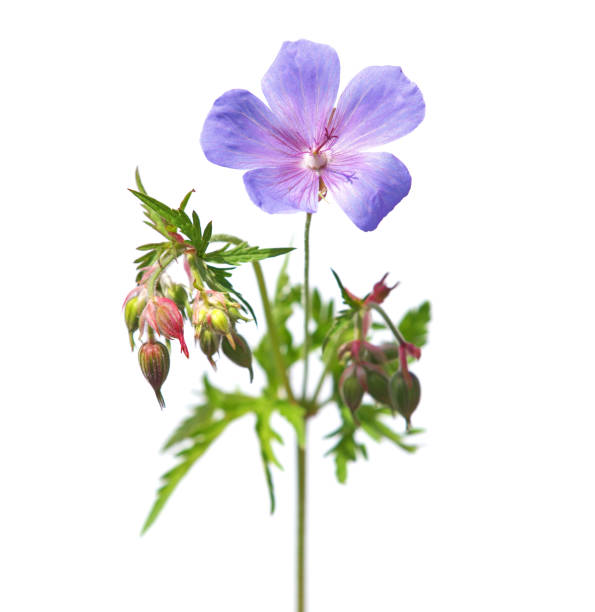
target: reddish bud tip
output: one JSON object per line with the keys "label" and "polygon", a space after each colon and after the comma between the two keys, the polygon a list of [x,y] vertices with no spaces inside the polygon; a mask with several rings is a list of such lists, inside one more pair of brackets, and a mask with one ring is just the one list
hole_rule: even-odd
{"label": "reddish bud tip", "polygon": [[384,282],[388,275],[388,273],[386,273],[381,280],[374,284],[373,289],[369,296],[366,299],[366,303],[375,303],[380,304],[383,302],[393,289],[397,287],[399,283],[398,282],[392,287],[387,286]]}

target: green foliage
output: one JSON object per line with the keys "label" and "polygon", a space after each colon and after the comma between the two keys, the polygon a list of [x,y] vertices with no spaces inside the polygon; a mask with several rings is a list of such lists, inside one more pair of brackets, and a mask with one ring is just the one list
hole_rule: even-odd
{"label": "green foliage", "polygon": [[294,428],[299,441],[303,445],[304,437],[304,411],[302,407],[281,399],[266,397],[254,397],[238,392],[225,392],[213,386],[205,376],[203,380],[204,388],[203,393],[204,401],[194,407],[192,415],[185,419],[173,433],[164,446],[164,450],[184,445],[184,448],[176,453],[177,465],[162,476],[162,484],[157,492],[156,499],[142,529],[142,533],[146,532],[159,515],[169,498],[188,471],[232,422],[250,413],[255,416],[255,430],[259,444],[261,457],[270,498],[271,513],[275,508],[275,500],[271,466],[281,467],[273,449],[273,442],[283,443],[282,437],[272,428],[271,419],[275,412],[288,421]]}
{"label": "green foliage", "polygon": [[[301,355],[299,347],[294,346],[293,336],[288,328],[288,321],[294,313],[295,306],[300,304],[302,293],[302,285],[291,285],[287,271],[288,259],[285,258],[277,279],[275,290],[271,302],[272,315],[276,325],[277,333],[279,337],[281,352],[288,368],[300,359]],[[273,352],[270,335],[266,333],[252,354],[267,376],[267,386],[265,392],[269,395],[275,396],[282,382],[273,357]]]}
{"label": "green foliage", "polygon": [[340,408],[341,426],[326,436],[328,438],[336,438],[335,445],[326,453],[334,457],[337,479],[341,484],[346,482],[349,462],[355,462],[359,456],[368,459],[367,446],[356,439],[357,431],[364,431],[373,441],[378,442],[388,440],[403,450],[412,453],[416,451],[418,446],[406,443],[407,436],[420,433],[424,430],[412,430],[406,434],[399,434],[392,429],[384,422],[382,417],[391,417],[391,411],[384,407],[363,404],[356,412],[354,419],[348,408],[342,405]]}
{"label": "green foliage", "polygon": [[[150,243],[137,247],[143,254],[135,260],[138,270],[137,283],[142,275],[142,270],[158,262],[167,253],[172,253],[177,257],[183,253],[188,258],[192,271],[212,290],[230,293],[236,297],[250,313],[255,318],[253,309],[240,293],[234,288],[229,280],[233,269],[243,263],[254,262],[288,253],[292,248],[261,248],[243,243],[233,246],[229,243],[208,252],[207,250],[213,241],[213,230],[211,221],[202,229],[200,218],[194,210],[190,217],[185,210],[194,190],[188,191],[177,209],[172,208],[148,195],[143,185],[137,167],[135,175],[138,190],[129,190],[133,195],[140,200],[149,226],[168,240],[164,242]],[[218,264],[226,267],[217,267],[211,264]]]}
{"label": "green foliage", "polygon": [[407,341],[419,347],[423,346],[427,343],[428,326],[431,316],[431,309],[429,301],[425,301],[417,308],[409,310],[402,319],[398,326],[399,330]]}

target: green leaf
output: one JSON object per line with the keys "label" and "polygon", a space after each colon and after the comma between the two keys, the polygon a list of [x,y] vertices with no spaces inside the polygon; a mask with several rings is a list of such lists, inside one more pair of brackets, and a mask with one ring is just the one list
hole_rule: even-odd
{"label": "green leaf", "polygon": [[258,261],[269,258],[289,253],[294,248],[266,248],[262,249],[256,246],[250,246],[246,243],[242,243],[232,248],[224,248],[208,253],[204,256],[205,261],[215,263],[235,266],[242,263]]}
{"label": "green leaf", "polygon": [[185,196],[180,204],[178,208],[178,210],[183,212],[185,209],[191,196],[195,191],[194,189],[191,189]]}
{"label": "green leaf", "polygon": [[141,180],[140,174],[138,166],[137,166],[135,170],[135,180],[137,187],[138,191],[142,193],[142,194],[146,194],[146,191],[143,184]]}
{"label": "green leaf", "polygon": [[[301,355],[298,348],[294,345],[293,337],[288,325],[289,320],[294,312],[295,306],[301,302],[302,291],[299,285],[291,285],[287,271],[288,257],[286,257],[278,276],[271,305],[273,317],[279,338],[281,352],[288,368],[300,359]],[[272,346],[269,335],[265,334],[252,354],[265,372],[267,379],[266,393],[271,396],[275,396],[282,383],[273,356]]]}
{"label": "green leaf", "polygon": [[227,422],[220,421],[217,428],[211,429],[210,434],[201,439],[189,448],[178,453],[176,457],[181,459],[180,463],[162,476],[163,485],[158,489],[156,499],[142,528],[141,534],[144,534],[154,522],[159,515],[169,498],[180,482],[194,464],[208,449],[213,441],[220,435],[227,425]]}
{"label": "green leaf", "polygon": [[331,271],[340,289],[345,304],[349,306],[354,309],[358,310],[362,307],[362,302],[353,298],[350,293],[346,290],[336,272],[332,268]]}
{"label": "green leaf", "polygon": [[394,431],[380,419],[386,414],[388,410],[376,406],[362,405],[358,410],[357,415],[362,427],[375,441],[379,441],[383,439],[388,439],[402,449],[410,453],[414,452],[419,448],[415,445],[407,444],[404,440],[407,434],[401,435]]}
{"label": "green leaf", "polygon": [[407,312],[397,327],[407,341],[419,347],[424,346],[427,341],[428,327],[431,317],[431,309],[429,301],[426,301],[417,308],[412,309]]}
{"label": "green leaf", "polygon": [[305,442],[305,409],[301,406],[285,400],[276,400],[275,405],[281,416],[285,418],[293,427],[296,433],[297,440],[300,448],[304,448]]}
{"label": "green leaf", "polygon": [[272,446],[273,441],[283,442],[280,435],[272,429],[270,422],[271,410],[264,408],[257,416],[255,428],[260,446],[260,452],[264,470],[270,501],[270,509],[271,515],[275,510],[275,497],[273,480],[271,470],[271,463],[280,468],[282,467],[275,455]]}
{"label": "green leaf", "polygon": [[[273,443],[283,443],[281,436],[271,427],[271,417],[277,411],[295,427],[299,440],[303,440],[303,409],[285,400],[263,397],[254,397],[238,392],[225,392],[213,386],[205,375],[203,379],[203,402],[194,407],[192,414],[181,423],[166,442],[163,451],[184,444],[188,446],[174,456],[179,460],[177,465],[162,476],[162,484],[157,493],[156,499],[142,529],[143,534],[151,526],[180,482],[196,462],[223,432],[229,424],[247,414],[254,414],[256,418],[255,429],[259,443],[260,454],[270,499],[271,513],[275,508],[275,500],[271,466],[282,468],[274,452]],[[300,418],[302,425],[300,434]]]}

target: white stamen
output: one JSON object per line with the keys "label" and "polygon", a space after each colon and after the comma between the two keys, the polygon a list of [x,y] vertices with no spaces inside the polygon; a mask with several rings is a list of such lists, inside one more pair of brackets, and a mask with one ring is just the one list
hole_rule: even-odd
{"label": "white stamen", "polygon": [[326,153],[318,152],[320,153],[309,153],[305,154],[304,159],[304,165],[311,170],[318,171],[326,166],[329,160]]}

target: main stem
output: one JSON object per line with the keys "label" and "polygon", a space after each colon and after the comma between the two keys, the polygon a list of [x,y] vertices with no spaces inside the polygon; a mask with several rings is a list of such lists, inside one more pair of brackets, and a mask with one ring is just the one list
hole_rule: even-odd
{"label": "main stem", "polygon": [[308,378],[308,359],[310,347],[310,337],[309,333],[310,311],[309,262],[309,239],[311,219],[312,215],[308,212],[306,219],[304,237],[304,290],[303,294],[304,308],[304,367],[301,399],[305,409],[304,418],[304,442],[302,447],[297,442],[297,584],[297,612],[305,612],[305,582],[306,560],[306,495],[307,473],[306,469],[307,451],[307,421],[308,415],[306,401]]}

